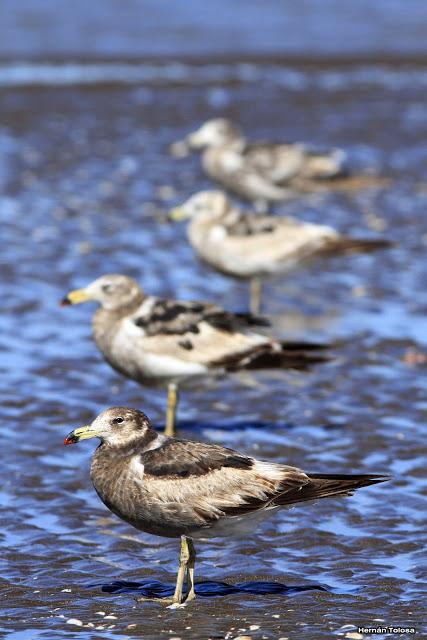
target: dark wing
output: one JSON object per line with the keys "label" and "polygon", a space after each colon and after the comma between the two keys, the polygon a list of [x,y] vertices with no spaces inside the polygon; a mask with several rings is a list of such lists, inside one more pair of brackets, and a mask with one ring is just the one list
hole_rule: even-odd
{"label": "dark wing", "polygon": [[144,474],[157,477],[185,478],[204,475],[224,467],[230,467],[238,469],[251,469],[254,463],[253,459],[242,455],[230,449],[215,445],[210,445],[202,443],[172,439],[165,442],[161,447],[141,453],[141,461],[144,466]]}
{"label": "dark wing", "polygon": [[200,330],[199,325],[205,321],[215,328],[230,332],[240,331],[252,325],[263,326],[268,326],[269,322],[263,318],[259,318],[248,313],[233,313],[225,311],[221,307],[208,303],[185,301],[177,301],[165,299],[153,299],[153,305],[145,307],[149,310],[138,312],[132,317],[135,325],[142,328],[147,336],[161,335],[182,335],[188,333],[198,334]]}

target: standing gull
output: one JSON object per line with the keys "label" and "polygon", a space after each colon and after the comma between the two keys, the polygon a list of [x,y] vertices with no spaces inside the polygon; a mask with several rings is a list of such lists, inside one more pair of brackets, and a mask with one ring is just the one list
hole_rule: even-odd
{"label": "standing gull", "polygon": [[313,154],[304,145],[297,143],[248,143],[244,135],[234,123],[224,118],[216,118],[208,121],[197,130],[186,137],[186,142],[190,149],[203,150],[202,163],[205,172],[212,178],[222,184],[235,193],[258,204],[259,208],[264,209],[267,203],[286,200],[293,196],[292,180],[303,177],[313,179],[332,179],[344,173],[344,155],[342,151],[334,150],[321,154]]}
{"label": "standing gull", "polygon": [[329,257],[368,252],[389,247],[392,243],[383,239],[354,238],[341,234],[329,226],[303,222],[291,217],[261,216],[243,210],[231,202],[223,191],[204,191],[194,195],[181,206],[172,210],[170,216],[172,220],[189,219],[188,233],[189,241],[199,257],[221,273],[238,278],[251,280],[250,310],[255,314],[260,312],[261,279],[280,273],[286,273],[318,257]]}
{"label": "standing gull", "polygon": [[249,314],[233,314],[211,303],[169,300],[146,295],[135,280],[123,275],[112,274],[100,277],[85,288],[70,292],[61,303],[65,305],[77,304],[87,301],[96,301],[100,306],[93,318],[93,333],[96,344],[110,365],[124,375],[144,385],[168,384],[168,405],[166,423],[166,432],[169,436],[174,434],[177,399],[177,383],[209,374],[221,374],[242,369],[290,368],[305,371],[312,365],[327,360],[317,352],[324,349],[324,345],[301,342],[284,342],[255,332],[254,325],[265,325],[266,321]]}
{"label": "standing gull", "polygon": [[237,195],[253,202],[260,212],[265,212],[272,203],[288,200],[303,192],[317,191],[332,187],[345,189],[372,186],[372,178],[368,176],[360,176],[348,177],[345,165],[345,153],[338,149],[329,150],[323,153],[314,151],[302,143],[248,143],[245,137],[238,127],[228,119],[219,118],[208,121],[184,140],[171,146],[172,153],[176,149],[181,152],[185,147],[196,150],[203,150],[202,165],[207,175]]}
{"label": "standing gull", "polygon": [[[69,445],[84,439],[98,437],[101,441],[92,459],[91,478],[98,496],[113,513],[141,531],[156,535],[181,539],[181,550],[175,591],[172,601],[177,605],[195,598],[194,570],[196,555],[192,539],[234,535],[251,535],[258,521],[275,512],[278,507],[289,507],[301,502],[336,496],[350,496],[356,489],[388,480],[386,476],[369,474],[357,475],[311,474],[291,466],[261,461],[221,446],[171,438],[159,435],[153,430],[146,415],[140,411],[123,407],[115,407],[103,411],[90,425],[75,429],[64,439],[64,444]],[[187,573],[187,595],[183,593]]]}

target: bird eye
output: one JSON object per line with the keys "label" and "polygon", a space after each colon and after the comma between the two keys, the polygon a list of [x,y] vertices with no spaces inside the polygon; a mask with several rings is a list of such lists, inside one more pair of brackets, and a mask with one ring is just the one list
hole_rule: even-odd
{"label": "bird eye", "polygon": [[122,417],[118,417],[114,419],[113,418],[113,423],[118,424],[123,423],[124,419]]}
{"label": "bird eye", "polygon": [[104,293],[108,293],[111,292],[112,288],[112,285],[108,284],[102,286],[102,290]]}

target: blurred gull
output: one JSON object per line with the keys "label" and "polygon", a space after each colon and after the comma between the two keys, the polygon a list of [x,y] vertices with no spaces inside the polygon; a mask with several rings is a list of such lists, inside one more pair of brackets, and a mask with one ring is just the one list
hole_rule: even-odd
{"label": "blurred gull", "polygon": [[249,143],[236,125],[224,118],[216,118],[208,121],[196,131],[187,136],[185,141],[178,142],[171,146],[172,153],[179,157],[183,156],[185,147],[194,150],[203,150],[202,163],[204,170],[210,177],[236,194],[253,202],[260,211],[265,211],[270,203],[287,200],[295,196],[297,191],[303,190],[313,183],[330,181],[346,175],[344,151],[334,149],[321,153],[310,150],[306,145],[299,143]]}
{"label": "blurred gull", "polygon": [[202,376],[246,369],[287,368],[304,371],[314,364],[328,359],[317,352],[326,346],[304,342],[284,342],[255,332],[254,327],[269,324],[265,320],[246,313],[234,314],[210,303],[162,299],[145,294],[136,281],[124,275],[111,274],[102,276],[84,288],[70,292],[61,302],[65,305],[77,304],[88,301],[96,301],[100,306],[93,318],[93,331],[95,342],[109,364],[122,374],[140,383],[148,385],[163,384],[168,385],[168,406],[166,424],[166,435],[174,434],[177,402],[177,384],[185,380],[195,381]]}
{"label": "blurred gull", "polygon": [[189,241],[196,252],[202,259],[219,272],[233,277],[251,280],[251,295],[250,308],[252,313],[259,313],[261,304],[261,279],[280,273],[286,273],[318,257],[330,257],[367,252],[392,246],[389,241],[379,238],[369,239],[351,237],[341,234],[332,227],[300,221],[291,217],[263,216],[243,210],[229,200],[223,191],[203,191],[192,196],[183,205],[172,210],[170,216],[172,220],[189,219],[188,232]]}

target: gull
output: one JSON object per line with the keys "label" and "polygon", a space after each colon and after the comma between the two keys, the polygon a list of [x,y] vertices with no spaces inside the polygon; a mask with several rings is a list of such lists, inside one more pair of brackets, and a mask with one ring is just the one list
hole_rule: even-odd
{"label": "gull", "polygon": [[[296,467],[258,460],[222,446],[166,437],[153,430],[147,416],[141,411],[125,407],[113,407],[104,411],[89,425],[75,429],[66,436],[63,444],[68,445],[90,438],[99,438],[101,442],[93,455],[91,467],[91,480],[100,499],[114,514],[141,531],[160,536],[182,539],[176,585],[172,603],[179,606],[196,598],[194,576],[196,556],[193,539],[235,535],[252,535],[257,523],[276,512],[279,507],[290,507],[302,502],[331,497],[350,496],[356,489],[389,480],[388,476],[371,474],[353,475],[307,473]],[[184,581],[187,576],[187,593],[184,595]]]}
{"label": "gull", "polygon": [[345,164],[345,153],[339,149],[333,149],[322,153],[313,151],[302,143],[248,143],[244,135],[234,123],[224,118],[217,118],[208,121],[197,130],[186,137],[185,141],[172,145],[172,153],[175,147],[180,149],[186,146],[192,150],[202,150],[202,166],[207,175],[237,195],[253,202],[260,212],[266,212],[270,203],[284,201],[295,197],[298,191],[316,189],[316,184],[322,187],[327,183],[347,175]]}
{"label": "gull", "polygon": [[172,210],[169,217],[173,220],[189,219],[188,238],[197,255],[204,261],[220,273],[237,278],[250,280],[250,308],[252,313],[256,314],[260,313],[261,299],[261,279],[283,273],[287,273],[317,258],[332,257],[358,253],[364,253],[392,246],[390,242],[381,238],[358,238],[342,234],[330,226],[304,222],[292,217],[260,216],[253,212],[245,211],[231,202],[223,191],[202,191],[192,196],[182,205]]}
{"label": "gull", "polygon": [[245,313],[237,314],[229,312],[214,304],[204,302],[182,301],[160,298],[146,294],[135,280],[122,274],[109,274],[99,278],[84,288],[69,292],[62,301],[62,305],[72,305],[90,301],[98,303],[100,307],[93,316],[93,334],[96,344],[109,364],[123,375],[145,385],[168,385],[168,400],[166,420],[166,434],[173,435],[175,428],[175,418],[178,399],[177,384],[187,380],[195,381],[202,376],[223,374],[244,369],[287,368],[304,371],[314,364],[324,362],[329,359],[318,351],[325,349],[325,345],[306,342],[286,342],[258,333],[253,327],[268,325],[267,320]]}

